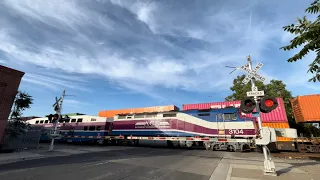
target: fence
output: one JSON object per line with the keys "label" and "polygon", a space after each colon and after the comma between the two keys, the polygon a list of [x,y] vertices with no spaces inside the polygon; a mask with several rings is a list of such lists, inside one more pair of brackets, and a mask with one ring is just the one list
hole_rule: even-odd
{"label": "fence", "polygon": [[33,127],[26,132],[26,133],[21,135],[16,138],[4,137],[4,141],[2,149],[5,150],[5,149],[12,150],[19,150],[33,148],[38,148],[41,135],[42,131],[43,131],[43,127]]}

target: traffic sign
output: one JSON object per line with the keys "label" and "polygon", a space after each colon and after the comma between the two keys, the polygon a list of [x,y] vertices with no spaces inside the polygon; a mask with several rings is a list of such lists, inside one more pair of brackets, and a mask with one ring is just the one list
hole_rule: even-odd
{"label": "traffic sign", "polygon": [[260,112],[252,112],[252,117],[259,117],[260,116]]}
{"label": "traffic sign", "polygon": [[261,67],[264,65],[262,63],[258,63],[258,64],[255,68],[254,70],[250,70],[248,65],[242,66],[240,68],[248,73],[248,77],[247,75],[244,80],[243,79],[242,83],[246,84],[253,78],[255,78],[257,80],[264,81],[265,79],[265,78],[258,74],[257,73],[258,70],[262,68]]}
{"label": "traffic sign", "polygon": [[260,96],[264,96],[264,91],[250,91],[248,92],[247,93],[248,98],[249,97]]}

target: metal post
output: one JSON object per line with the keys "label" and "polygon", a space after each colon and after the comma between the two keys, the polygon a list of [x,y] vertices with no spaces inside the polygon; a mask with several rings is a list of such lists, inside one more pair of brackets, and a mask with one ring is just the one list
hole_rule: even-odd
{"label": "metal post", "polygon": [[[271,159],[271,157],[268,158],[267,147],[266,145],[263,145],[262,148],[264,156],[264,171],[265,175],[276,175],[275,168],[272,168],[272,167],[274,163]],[[258,122],[259,130],[259,135],[262,139],[263,134],[261,133],[262,129],[262,123],[261,121],[260,110],[258,102],[258,97],[256,96],[254,96],[254,99],[256,103],[256,112],[258,112],[259,114],[257,118]],[[252,72],[252,64],[250,54],[247,58],[248,67]],[[251,79],[252,91],[256,91],[255,85],[255,81],[252,77]]]}
{"label": "metal post", "polygon": [[[64,90],[60,99],[58,99],[60,100],[56,102],[58,107],[56,111],[56,115],[57,114],[59,115],[54,127],[54,131],[53,134],[56,134],[57,132],[57,128],[59,120],[60,121],[62,109],[62,105],[65,94],[65,90]],[[55,137],[52,137],[51,143],[49,149],[49,151],[53,151],[54,149],[54,145]]]}

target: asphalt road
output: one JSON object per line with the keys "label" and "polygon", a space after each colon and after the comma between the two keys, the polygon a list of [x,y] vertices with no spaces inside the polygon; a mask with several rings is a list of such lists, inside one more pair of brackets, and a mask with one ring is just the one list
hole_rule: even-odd
{"label": "asphalt road", "polygon": [[224,155],[225,152],[218,152],[202,150],[169,149],[159,148],[155,148],[139,147],[131,149],[121,149],[121,146],[118,150],[114,150],[102,152],[96,152],[60,157],[52,157],[44,159],[29,160],[0,165],[0,180],[71,180],[75,179],[80,180],[148,180],[152,179],[163,180],[208,180]]}

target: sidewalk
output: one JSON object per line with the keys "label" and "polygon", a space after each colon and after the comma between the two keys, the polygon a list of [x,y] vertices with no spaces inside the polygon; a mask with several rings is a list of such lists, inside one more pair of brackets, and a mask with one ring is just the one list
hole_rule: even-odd
{"label": "sidewalk", "polygon": [[263,174],[263,159],[249,159],[237,158],[235,159],[222,159],[221,161],[213,173],[210,180],[314,180],[319,179],[320,175],[320,162],[315,161],[311,160],[302,161],[296,160],[285,160],[273,158],[276,168],[277,176],[269,176]]}

